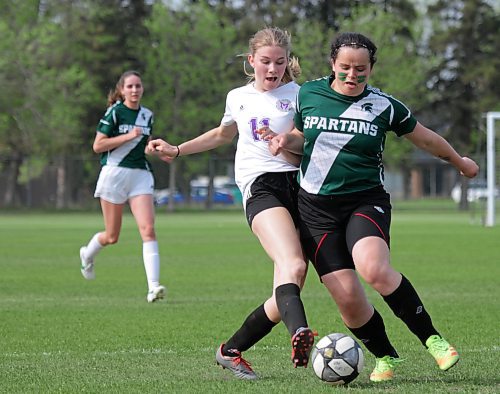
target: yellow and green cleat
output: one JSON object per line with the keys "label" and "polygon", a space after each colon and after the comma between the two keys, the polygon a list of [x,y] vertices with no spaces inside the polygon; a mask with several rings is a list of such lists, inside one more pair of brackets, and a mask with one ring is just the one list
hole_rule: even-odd
{"label": "yellow and green cleat", "polygon": [[376,364],[374,369],[370,375],[370,380],[373,382],[383,382],[392,380],[394,376],[394,371],[397,365],[403,361],[402,359],[392,357],[387,355],[381,358],[376,358]]}
{"label": "yellow and green cleat", "polygon": [[429,353],[433,356],[441,370],[445,371],[449,369],[455,365],[459,360],[459,355],[455,348],[452,346],[445,340],[441,337],[437,335],[431,335],[427,340],[425,344],[427,346]]}

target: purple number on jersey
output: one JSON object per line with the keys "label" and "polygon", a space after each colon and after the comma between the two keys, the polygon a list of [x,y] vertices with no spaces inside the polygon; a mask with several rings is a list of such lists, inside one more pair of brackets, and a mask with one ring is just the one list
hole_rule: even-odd
{"label": "purple number on jersey", "polygon": [[264,118],[259,121],[255,118],[251,118],[250,123],[251,128],[254,141],[261,141],[260,137],[257,133],[257,130],[263,127],[269,127],[270,122],[270,118]]}

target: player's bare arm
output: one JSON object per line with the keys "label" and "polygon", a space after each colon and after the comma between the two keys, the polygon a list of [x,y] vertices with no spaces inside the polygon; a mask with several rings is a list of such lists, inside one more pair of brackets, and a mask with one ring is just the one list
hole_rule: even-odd
{"label": "player's bare arm", "polygon": [[164,161],[168,163],[172,162],[176,156],[177,151],[176,147],[169,144],[165,141],[161,139],[154,139],[149,141],[145,149],[145,153],[151,155],[155,156]]}
{"label": "player's bare arm", "polygon": [[471,159],[467,157],[461,157],[455,150],[443,137],[431,130],[425,127],[421,124],[418,121],[413,131],[404,136],[416,146],[424,150],[437,157],[449,162],[458,169],[461,173],[463,175],[470,178],[474,177],[478,174],[479,168],[477,164]]}
{"label": "player's bare arm", "polygon": [[285,150],[298,155],[302,155],[304,143],[304,137],[302,132],[295,128],[291,132],[279,135],[275,137],[278,143],[279,149]]}
{"label": "player's bare arm", "polygon": [[233,123],[229,125],[224,125],[222,124],[217,127],[210,130],[193,139],[187,141],[179,145],[179,156],[182,156],[207,151],[231,142],[238,133],[237,124]]}
{"label": "player's bare arm", "polygon": [[213,149],[221,145],[229,143],[233,140],[237,133],[236,123],[235,123],[228,126],[222,125],[210,130],[195,138],[187,141],[179,145],[172,145],[161,139],[151,140],[148,144],[147,153],[160,157],[163,161],[167,158],[173,159],[177,157],[202,152]]}
{"label": "player's bare arm", "polygon": [[171,158],[176,158],[177,150],[176,146],[170,144],[162,139],[154,139],[149,142],[146,149],[146,153],[154,155],[162,158],[166,157]]}
{"label": "player's bare arm", "polygon": [[293,165],[297,167],[299,167],[300,163],[301,163],[302,155],[300,155],[290,152],[286,150],[282,150],[281,153],[281,154],[286,161]]}
{"label": "player's bare arm", "polygon": [[108,137],[105,133],[97,132],[93,145],[93,149],[95,153],[100,153],[108,151],[114,149],[135,138],[142,135],[142,129],[139,127],[134,127],[130,132],[113,137]]}
{"label": "player's bare arm", "polygon": [[[282,154],[286,151],[293,154],[300,156],[302,155],[304,140],[303,133],[295,128],[288,133],[277,134],[268,127],[264,127],[256,131],[260,135],[263,140],[269,141],[269,149],[271,153],[275,156],[281,153]],[[290,161],[293,165],[295,163]]]}
{"label": "player's bare arm", "polygon": [[268,148],[270,152],[273,156],[281,155],[286,161],[293,165],[297,167],[299,166],[303,155],[301,155],[294,153],[282,148],[280,145],[281,138],[277,138],[279,135],[275,134],[268,142]]}

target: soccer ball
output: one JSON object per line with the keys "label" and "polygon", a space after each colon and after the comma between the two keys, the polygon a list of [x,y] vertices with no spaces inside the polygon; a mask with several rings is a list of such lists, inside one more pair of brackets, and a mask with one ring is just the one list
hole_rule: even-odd
{"label": "soccer ball", "polygon": [[320,339],[313,348],[311,355],[311,359],[314,372],[321,380],[327,383],[337,385],[348,384],[356,378],[362,370],[364,366],[364,356],[361,348],[357,342],[351,337],[345,334],[336,333],[332,333]]}

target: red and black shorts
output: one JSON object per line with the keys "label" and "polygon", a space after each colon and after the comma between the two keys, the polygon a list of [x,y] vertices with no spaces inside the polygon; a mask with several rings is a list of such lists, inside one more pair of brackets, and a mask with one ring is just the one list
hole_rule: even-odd
{"label": "red and black shorts", "polygon": [[256,178],[250,187],[250,195],[246,201],[245,212],[248,224],[252,226],[252,221],[257,214],[267,209],[278,207],[283,207],[287,209],[291,216],[297,228],[299,224],[299,219],[297,203],[297,195],[299,188],[297,181],[297,171],[289,171],[283,172],[266,173],[261,175]]}
{"label": "red and black shorts", "polygon": [[380,186],[375,188],[364,191],[342,195],[319,195],[309,194],[301,188],[298,194],[298,207],[301,221],[300,228],[302,246],[308,258],[313,264],[319,276],[343,269],[355,269],[352,257],[352,249],[356,242],[365,237],[374,236],[382,238],[390,247],[390,235],[391,212],[390,195]]}

